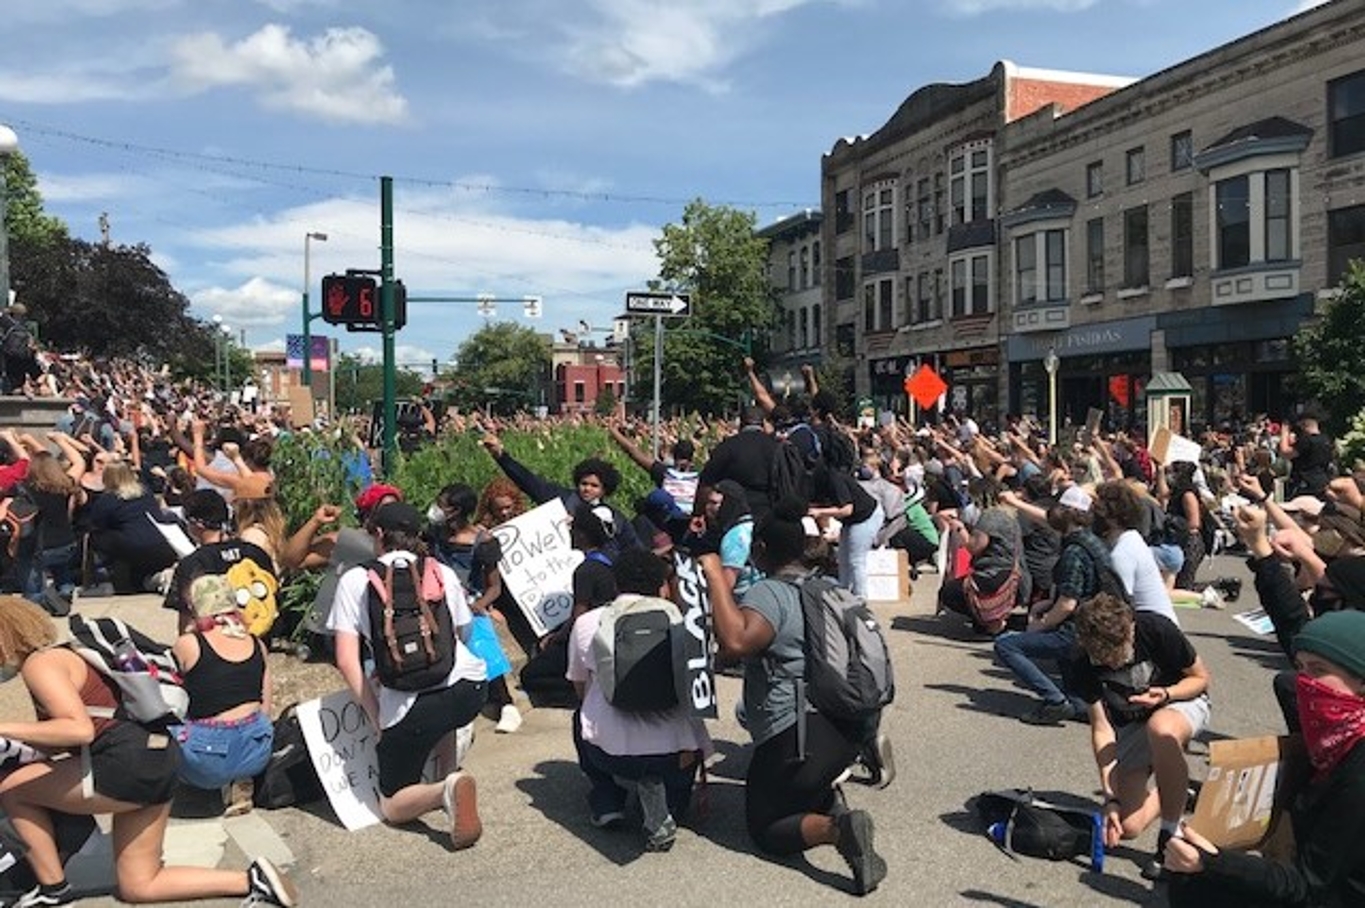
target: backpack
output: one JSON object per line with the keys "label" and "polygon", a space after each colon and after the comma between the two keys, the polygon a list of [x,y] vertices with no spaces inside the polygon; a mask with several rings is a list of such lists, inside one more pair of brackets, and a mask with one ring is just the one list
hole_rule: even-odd
{"label": "backpack", "polygon": [[253,799],[255,806],[269,809],[308,804],[325,798],[325,792],[313,765],[296,711],[296,703],[287,707],[274,723],[272,751],[265,768],[254,778]]}
{"label": "backpack", "polygon": [[[882,708],[893,701],[895,693],[892,662],[887,641],[875,616],[863,600],[826,577],[811,577],[795,584],[799,595],[803,619],[804,677],[798,680],[798,701],[804,700],[851,739],[863,744],[875,734],[877,718]],[[804,709],[799,709],[799,750],[804,757]]]}
{"label": "backpack", "polygon": [[1063,542],[1062,552],[1069,546],[1078,546],[1084,550],[1095,571],[1099,586],[1097,593],[1108,594],[1132,606],[1132,598],[1111,563],[1107,550],[1099,551],[1092,549],[1092,544],[1084,538],[1077,539],[1073,534]]}
{"label": "backpack", "polygon": [[39,512],[39,506],[32,499],[24,485],[20,484],[14,488],[9,507],[0,523],[0,538],[4,538],[6,551],[10,558],[16,558],[21,541],[32,537],[38,528],[36,518]]}
{"label": "backpack", "polygon": [[16,322],[8,328],[0,339],[0,352],[4,357],[21,359],[26,358],[30,355],[31,334],[23,323]]}
{"label": "backpack", "polygon": [[189,699],[170,648],[157,643],[119,619],[110,617],[87,619],[79,615],[71,615],[69,624],[72,640],[66,644],[100,674],[113,681],[119,690],[120,705],[114,710],[92,707],[87,712],[98,718],[112,718],[130,721],[151,728],[163,728],[182,722],[189,706]]}
{"label": "backpack", "polygon": [[976,808],[989,838],[999,847],[1008,852],[1056,861],[1068,860],[1075,857],[1089,856],[1094,872],[1102,872],[1104,863],[1103,816],[1094,810],[1066,808],[1037,799],[1030,790],[1009,789],[995,792],[983,792],[976,800]]}
{"label": "backpack", "polygon": [[419,559],[404,564],[375,561],[364,565],[368,578],[368,614],[370,625],[370,644],[379,681],[384,687],[405,692],[425,691],[441,685],[453,669],[456,655],[455,635],[438,563],[432,558]]}
{"label": "backpack", "polygon": [[684,630],[681,613],[673,602],[656,597],[623,594],[602,608],[600,622],[592,642],[595,681],[608,703],[620,710],[631,712],[662,712],[685,703],[688,678],[683,640]]}
{"label": "backpack", "polygon": [[839,427],[834,425],[822,425],[815,429],[823,454],[824,462],[833,470],[844,472],[852,472],[859,464],[858,450],[849,435]]}
{"label": "backpack", "polygon": [[769,473],[769,500],[774,503],[791,496],[796,496],[808,501],[813,490],[810,472],[804,456],[798,448],[790,441],[784,439],[778,441]]}

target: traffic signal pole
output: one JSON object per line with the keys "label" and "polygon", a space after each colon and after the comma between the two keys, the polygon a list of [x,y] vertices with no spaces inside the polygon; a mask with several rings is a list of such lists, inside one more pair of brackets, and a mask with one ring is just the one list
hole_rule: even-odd
{"label": "traffic signal pole", "polygon": [[383,361],[382,438],[382,463],[385,476],[390,478],[396,463],[396,386],[393,221],[393,179],[389,176],[382,176],[381,182],[381,323]]}

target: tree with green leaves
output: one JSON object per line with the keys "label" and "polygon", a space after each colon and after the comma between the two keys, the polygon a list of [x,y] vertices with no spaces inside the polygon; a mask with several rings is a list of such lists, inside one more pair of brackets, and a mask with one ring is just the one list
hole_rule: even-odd
{"label": "tree with green leaves", "polygon": [[[732,412],[747,392],[740,363],[747,352],[760,362],[766,350],[766,339],[777,319],[777,298],[767,276],[768,241],[755,235],[755,215],[726,206],[712,206],[699,199],[687,204],[680,224],[668,224],[655,244],[660,260],[659,287],[691,293],[693,314],[687,319],[667,319],[662,364],[663,405],[703,413]],[[653,319],[639,319],[632,330],[637,399],[651,399],[653,362]]]}
{"label": "tree with green leaves", "polygon": [[551,361],[549,339],[528,328],[512,322],[496,322],[484,326],[461,345],[456,354],[458,366],[450,381],[452,402],[466,411],[490,408],[496,412],[507,413],[548,402],[544,398]]}
{"label": "tree with green leaves", "polygon": [[1294,338],[1294,349],[1299,362],[1298,384],[1307,397],[1320,401],[1328,415],[1328,430],[1338,433],[1346,428],[1365,400],[1365,345],[1361,345],[1361,325],[1365,323],[1365,263],[1354,261],[1339,288],[1339,293],[1327,302],[1319,317],[1304,324]]}
{"label": "tree with green leaves", "polygon": [[28,159],[21,152],[14,152],[0,159],[5,178],[4,184],[7,188],[7,205],[5,215],[5,224],[11,243],[42,246],[67,237],[67,227],[63,221],[45,212],[41,195],[37,188],[37,180],[30,167]]}
{"label": "tree with green leaves", "polygon": [[[337,407],[340,412],[370,413],[373,401],[383,399],[383,370],[382,363],[364,360],[354,354],[342,353],[333,365]],[[425,383],[425,377],[408,369],[398,368],[395,375],[396,397],[400,399],[414,397],[420,394]]]}

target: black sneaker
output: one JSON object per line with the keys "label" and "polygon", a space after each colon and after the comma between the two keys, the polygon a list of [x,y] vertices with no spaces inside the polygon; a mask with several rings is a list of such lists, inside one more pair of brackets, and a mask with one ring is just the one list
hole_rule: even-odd
{"label": "black sneaker", "polygon": [[13,903],[13,908],[40,908],[40,906],[59,906],[73,903],[76,899],[76,895],[69,883],[63,882],[60,888],[45,892],[43,886],[38,886],[26,893]]}
{"label": "black sneaker", "polygon": [[1063,701],[1055,703],[1044,701],[1033,711],[1020,716],[1020,720],[1027,724],[1043,726],[1055,726],[1076,717],[1076,711],[1070,703]]}
{"label": "black sneaker", "polygon": [[282,908],[291,908],[297,903],[297,894],[293,885],[272,862],[265,858],[256,858],[248,868],[249,893],[241,904],[243,908],[250,908],[263,905],[278,906]]}
{"label": "black sneaker", "polygon": [[1164,863],[1164,851],[1172,836],[1171,832],[1162,830],[1159,834],[1154,855],[1142,866],[1141,873],[1143,878],[1152,881],[1159,880],[1165,876]]}
{"label": "black sneaker", "polygon": [[853,810],[839,816],[836,820],[838,833],[837,850],[849,866],[853,877],[853,890],[856,895],[862,896],[874,891],[887,874],[887,865],[884,859],[875,852],[873,845],[873,821],[869,814],[862,810]]}

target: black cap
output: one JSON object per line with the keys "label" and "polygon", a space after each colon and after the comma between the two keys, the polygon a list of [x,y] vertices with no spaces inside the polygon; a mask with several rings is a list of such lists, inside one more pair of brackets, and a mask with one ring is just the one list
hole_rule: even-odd
{"label": "black cap", "polygon": [[393,501],[381,505],[371,517],[371,524],[380,530],[402,532],[415,535],[420,532],[424,524],[424,518],[413,505],[398,501]]}

